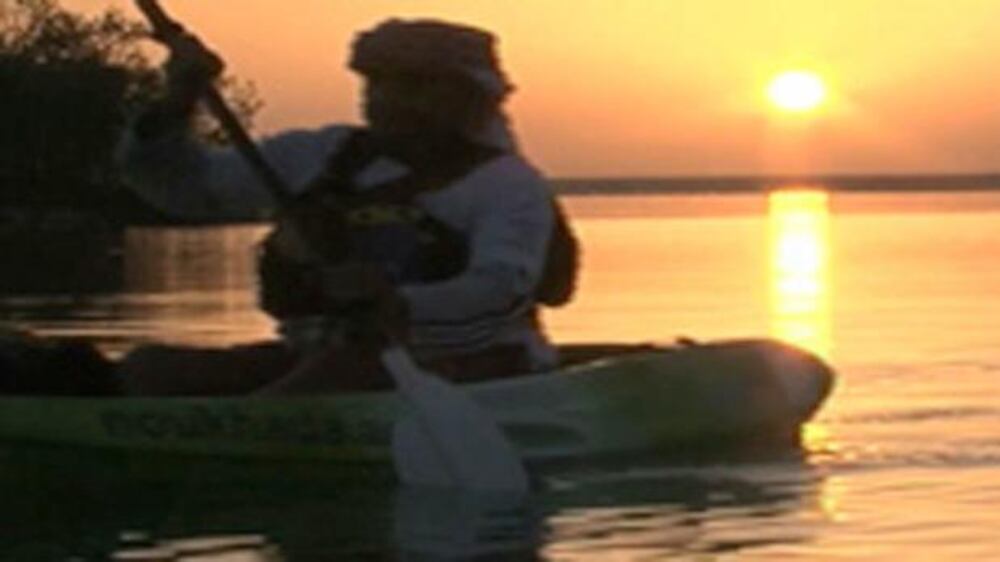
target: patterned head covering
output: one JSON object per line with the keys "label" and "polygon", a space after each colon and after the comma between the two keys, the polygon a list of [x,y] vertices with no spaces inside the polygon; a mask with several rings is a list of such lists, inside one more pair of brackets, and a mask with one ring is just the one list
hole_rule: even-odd
{"label": "patterned head covering", "polygon": [[423,74],[460,76],[468,79],[486,93],[500,99],[512,91],[513,87],[501,69],[495,47],[496,39],[491,33],[473,27],[429,19],[411,20],[390,19],[358,35],[354,43],[349,64],[350,68],[364,75],[389,70],[412,72]]}

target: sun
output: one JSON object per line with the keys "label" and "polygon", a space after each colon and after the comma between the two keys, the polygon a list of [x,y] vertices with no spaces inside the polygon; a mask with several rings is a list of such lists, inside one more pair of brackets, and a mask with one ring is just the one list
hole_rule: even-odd
{"label": "sun", "polygon": [[767,88],[767,96],[772,104],[783,111],[799,113],[810,111],[815,109],[823,103],[827,96],[827,91],[823,81],[816,73],[805,71],[787,71],[776,76],[769,84]]}

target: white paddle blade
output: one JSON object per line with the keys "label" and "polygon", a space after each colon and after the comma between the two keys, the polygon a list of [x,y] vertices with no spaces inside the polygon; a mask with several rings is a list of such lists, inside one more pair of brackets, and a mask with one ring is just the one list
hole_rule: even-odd
{"label": "white paddle blade", "polygon": [[397,474],[405,484],[442,487],[455,487],[472,490],[526,493],[529,487],[525,469],[513,447],[488,413],[464,392],[440,378],[422,371],[402,348],[395,346],[383,350],[382,359],[412,411],[398,421],[394,431],[392,449]]}

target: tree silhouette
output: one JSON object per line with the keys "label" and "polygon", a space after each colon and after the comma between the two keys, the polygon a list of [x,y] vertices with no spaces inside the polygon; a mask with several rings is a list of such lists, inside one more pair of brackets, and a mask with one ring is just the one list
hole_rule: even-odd
{"label": "tree silhouette", "polygon": [[[143,25],[112,9],[90,18],[62,9],[56,0],[0,0],[0,204],[33,207],[69,206],[91,208],[103,206],[117,195],[115,188],[118,183],[113,160],[114,147],[130,115],[163,90],[163,79],[141,48],[141,42],[149,35]],[[228,93],[234,108],[248,127],[261,104],[252,85],[227,76],[222,82],[223,92]],[[225,142],[224,136],[212,121],[203,118],[196,121],[199,134],[212,141]]]}

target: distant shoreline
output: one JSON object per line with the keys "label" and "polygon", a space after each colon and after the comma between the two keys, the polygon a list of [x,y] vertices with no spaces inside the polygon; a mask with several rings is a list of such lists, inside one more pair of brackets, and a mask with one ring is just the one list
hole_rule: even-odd
{"label": "distant shoreline", "polygon": [[971,174],[901,175],[827,175],[805,176],[778,175],[772,176],[703,176],[629,177],[570,177],[552,178],[551,182],[557,193],[569,195],[600,195],[666,193],[757,193],[798,186],[805,186],[840,192],[901,192],[1000,191],[1000,174]]}

